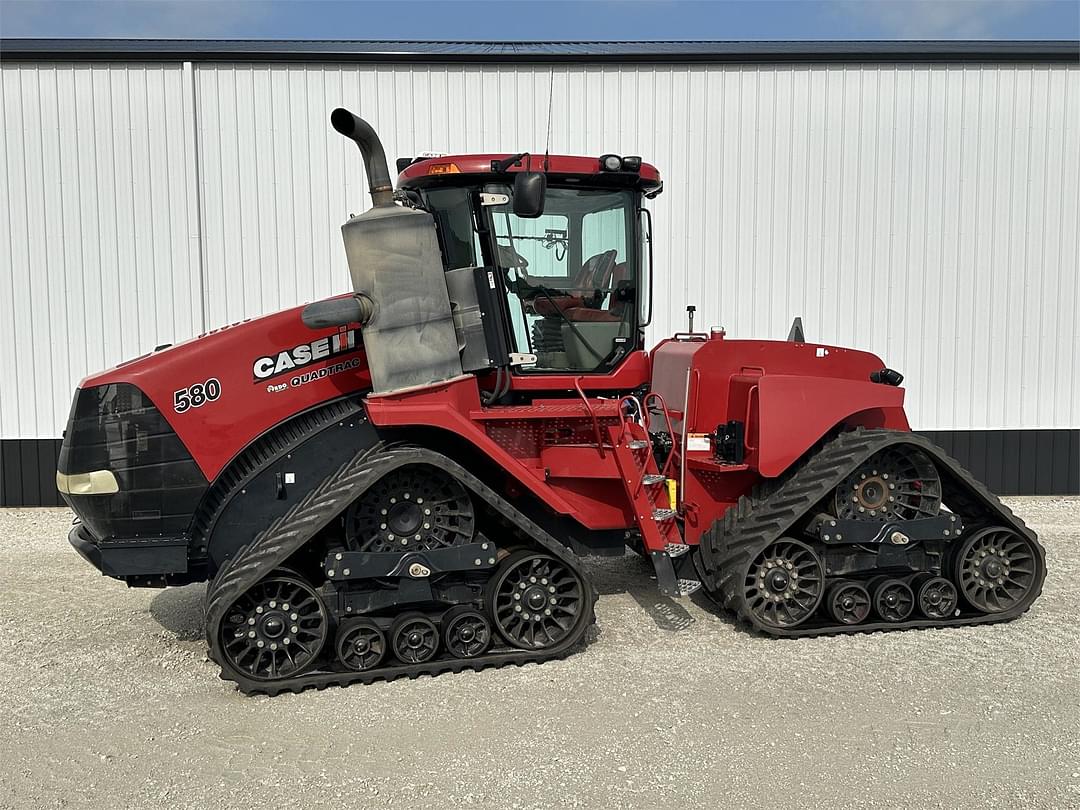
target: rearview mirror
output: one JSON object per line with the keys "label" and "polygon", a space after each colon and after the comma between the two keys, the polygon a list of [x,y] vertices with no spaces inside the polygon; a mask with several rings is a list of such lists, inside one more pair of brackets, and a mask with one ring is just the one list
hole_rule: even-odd
{"label": "rearview mirror", "polygon": [[543,215],[547,183],[546,174],[537,172],[519,172],[515,174],[513,201],[513,211],[516,216],[523,218],[536,218]]}

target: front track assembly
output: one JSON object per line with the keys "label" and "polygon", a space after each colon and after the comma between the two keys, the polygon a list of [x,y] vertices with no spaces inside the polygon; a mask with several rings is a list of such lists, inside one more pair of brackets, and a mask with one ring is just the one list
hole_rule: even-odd
{"label": "front track assembly", "polygon": [[[416,446],[379,446],[360,452],[224,564],[207,590],[206,629],[211,658],[221,667],[222,678],[235,681],[242,692],[272,695],[314,688],[545,661],[564,657],[581,642],[594,619],[595,592],[570,552],[478,479],[447,457]],[[347,532],[342,546],[329,549],[304,577],[291,564],[313,548],[310,542],[343,516]],[[474,529],[468,501],[482,505],[508,540],[501,546]],[[419,467],[440,471],[425,482],[416,478]],[[376,542],[356,542],[355,526]]]}
{"label": "front track assembly", "polygon": [[777,636],[799,636],[990,623],[1010,620],[1024,613],[1040,594],[1045,573],[1044,551],[1033,532],[992,494],[930,441],[911,433],[861,428],[841,434],[824,445],[775,485],[755,496],[743,498],[702,536],[697,561],[702,580],[713,598],[761,633]]}

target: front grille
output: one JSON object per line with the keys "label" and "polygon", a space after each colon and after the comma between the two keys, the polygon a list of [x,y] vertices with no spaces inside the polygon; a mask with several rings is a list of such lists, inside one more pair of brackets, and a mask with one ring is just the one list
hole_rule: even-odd
{"label": "front grille", "polygon": [[195,510],[207,487],[206,479],[183,444],[150,399],[135,386],[123,382],[81,389],[76,393],[58,460],[58,471],[70,474],[109,469],[117,476],[120,491],[111,495],[64,495],[65,499],[97,538],[181,535],[187,528]]}

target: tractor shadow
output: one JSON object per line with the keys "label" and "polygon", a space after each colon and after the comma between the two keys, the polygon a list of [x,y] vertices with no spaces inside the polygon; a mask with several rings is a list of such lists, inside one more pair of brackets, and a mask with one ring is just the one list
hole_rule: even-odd
{"label": "tractor shadow", "polygon": [[[600,595],[628,594],[635,601],[660,630],[667,632],[684,632],[702,618],[694,614],[700,612],[717,618],[736,632],[754,638],[760,637],[733,614],[716,602],[703,590],[698,590],[687,599],[675,600],[659,593],[651,561],[633,554],[628,554],[622,557],[590,557],[583,560],[587,574]],[[689,611],[687,605],[693,606]]]}
{"label": "tractor shadow", "polygon": [[628,554],[622,557],[591,557],[584,560],[586,570],[594,586],[600,595],[628,594],[633,599],[660,630],[667,632],[682,632],[691,627],[698,620],[678,601],[659,594],[652,565],[649,561],[636,555]]}
{"label": "tractor shadow", "polygon": [[179,641],[196,641],[204,638],[204,601],[206,590],[205,582],[179,587],[167,588],[157,593],[150,603],[149,612],[152,618],[164,629],[174,634]]}

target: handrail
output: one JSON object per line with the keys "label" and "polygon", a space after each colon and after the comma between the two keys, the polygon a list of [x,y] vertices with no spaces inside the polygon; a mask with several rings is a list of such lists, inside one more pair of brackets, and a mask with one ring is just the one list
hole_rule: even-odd
{"label": "handrail", "polygon": [[606,457],[601,433],[597,416],[582,388],[581,383],[583,377],[579,376],[574,379],[575,388],[584,403],[587,412],[591,419],[593,426],[601,459]]}
{"label": "handrail", "polygon": [[645,428],[647,423],[645,421],[646,417],[643,405],[634,395],[624,395],[619,398],[617,407],[620,423],[619,441],[621,442],[626,436],[628,421],[628,415],[624,407],[624,403],[633,405],[637,415],[637,421]]}
{"label": "handrail", "polygon": [[[673,424],[667,404],[662,395],[657,392],[650,392],[644,397],[644,402],[646,413],[649,413],[648,408],[648,404],[650,400],[655,398],[659,402],[664,418],[664,426],[668,432],[669,436],[673,436]],[[676,449],[672,441],[672,449],[667,458],[660,472],[666,477],[675,455]]]}

